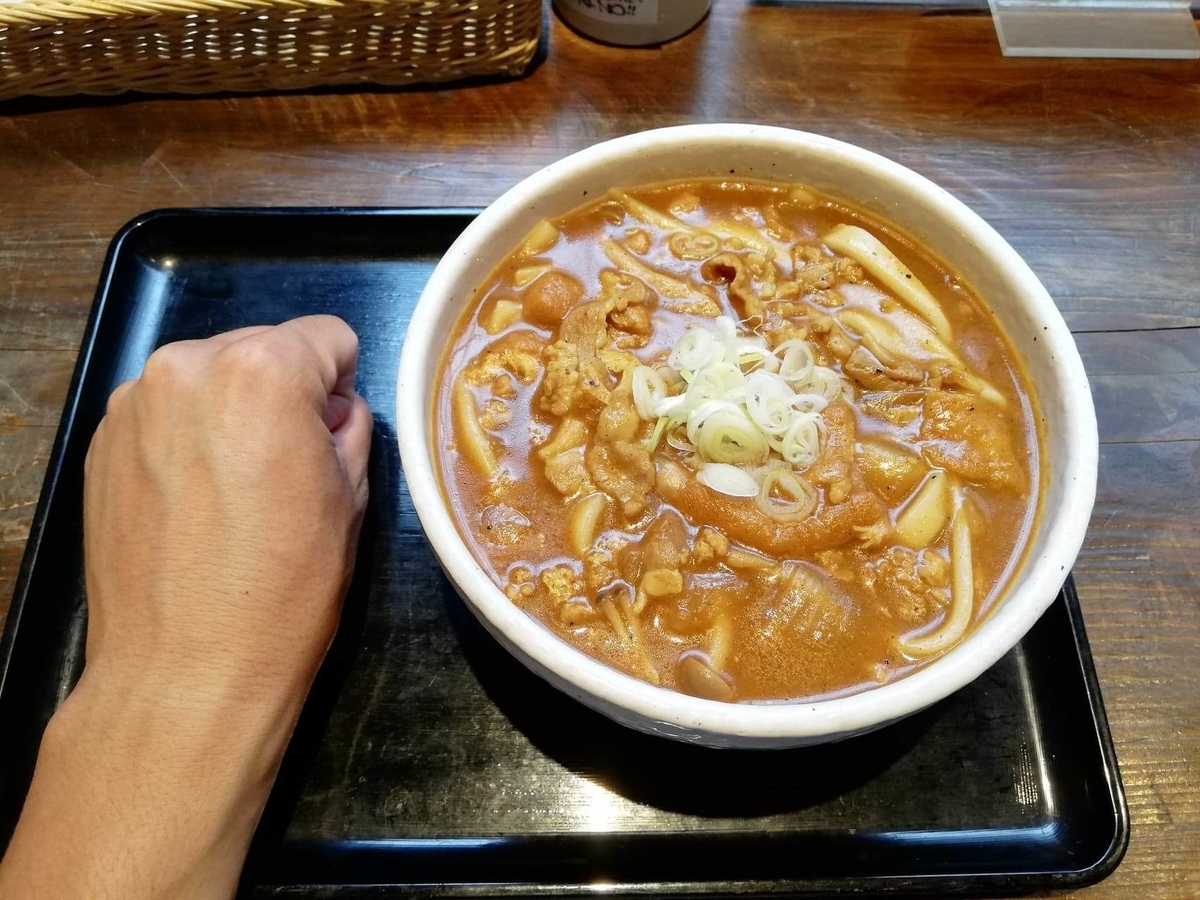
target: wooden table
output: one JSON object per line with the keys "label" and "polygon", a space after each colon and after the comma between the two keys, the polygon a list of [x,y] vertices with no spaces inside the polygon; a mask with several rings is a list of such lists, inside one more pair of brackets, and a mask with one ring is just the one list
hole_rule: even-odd
{"label": "wooden table", "polygon": [[720,0],[705,27],[662,49],[626,51],[592,45],[552,21],[547,59],[522,81],[450,90],[196,99],[0,104],[0,622],[7,607],[107,242],[133,215],[154,207],[212,205],[484,205],[517,180],[566,153],[622,133],[685,122],[753,121],[818,131],[883,153],[936,180],[983,215],[1022,253],[1053,294],[1076,335],[1096,395],[1102,445],[1098,498],[1087,541],[1075,571],[1131,806],[1134,833],[1126,861],[1108,881],[1083,893],[1093,898],[1196,898],[1200,890],[1200,63],[1188,62],[1006,60],[999,55],[990,19],[984,14],[809,7],[743,0]]}

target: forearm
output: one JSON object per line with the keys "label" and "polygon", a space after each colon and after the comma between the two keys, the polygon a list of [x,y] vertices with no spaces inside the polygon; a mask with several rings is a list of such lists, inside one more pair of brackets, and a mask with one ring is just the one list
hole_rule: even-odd
{"label": "forearm", "polygon": [[235,692],[214,691],[202,704],[175,709],[116,679],[86,677],[51,722],[44,737],[34,778],[18,828],[0,870],[0,895],[7,900],[63,900],[87,897],[102,900],[228,900],[234,893],[245,855],[298,712],[299,701],[238,697]]}
{"label": "forearm", "polygon": [[365,503],[372,420],[365,401],[353,392],[358,339],[344,323],[328,317],[309,317],[273,327],[257,327],[162,347],[150,357],[141,376],[116,388],[89,447],[84,477],[84,550],[88,607],[87,665],[80,683],[48,726],[22,816],[0,870],[0,897],[9,900],[226,900],[233,896],[249,844],[309,688],[337,626]]}

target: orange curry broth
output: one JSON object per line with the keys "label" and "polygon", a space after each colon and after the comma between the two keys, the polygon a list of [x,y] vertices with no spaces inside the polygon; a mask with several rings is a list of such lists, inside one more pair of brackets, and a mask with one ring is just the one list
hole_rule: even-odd
{"label": "orange curry broth", "polygon": [[[553,222],[562,234],[551,249],[522,258],[518,249],[491,274],[460,321],[445,356],[435,409],[435,435],[444,492],[461,533],[478,560],[515,603],[567,642],[618,670],[669,687],[729,701],[771,701],[847,694],[894,679],[937,657],[914,660],[897,649],[898,636],[936,629],[947,614],[951,575],[949,526],[921,553],[888,544],[870,548],[858,532],[809,524],[810,539],[756,549],[735,523],[755,517],[754,501],[724,497],[694,481],[683,452],[661,441],[652,456],[660,487],[664,471],[687,475],[689,502],[679,511],[652,484],[641,502],[607,498],[593,547],[582,554],[569,548],[567,513],[579,497],[598,491],[589,463],[599,409],[569,412],[589,423],[589,443],[553,485],[537,452],[562,420],[542,404],[548,347],[558,339],[563,311],[601,296],[601,272],[615,270],[600,241],[612,237],[641,262],[689,283],[737,321],[747,312],[726,284],[705,282],[700,261],[678,259],[668,247],[671,230],[641,221],[611,196],[592,202]],[[881,509],[891,525],[915,490],[867,479],[861,464],[863,442],[880,440],[959,463],[973,521],[974,605],[970,629],[977,627],[1018,565],[1036,515],[1040,481],[1037,416],[1017,356],[984,304],[927,252],[876,220],[801,188],[752,182],[692,180],[632,190],[630,197],[700,230],[728,220],[786,240],[793,253],[778,253],[775,297],[765,299],[766,316],[751,321],[773,346],[795,326],[807,328],[819,363],[843,372],[842,364],[812,330],[814,324],[846,307],[838,272],[872,285],[870,276],[846,260],[822,280],[819,264],[835,260],[819,239],[840,222],[861,226],[883,241],[931,291],[953,328],[952,347],[973,372],[987,380],[1007,401],[1002,410],[960,389],[867,390],[853,379],[853,405],[830,404],[821,456],[803,477],[819,469],[835,444],[853,443],[852,498]],[[677,511],[682,518],[681,592],[649,598],[639,615],[631,613],[644,552],[638,543],[662,516]],[[660,364],[687,327],[713,320],[649,287],[649,337],[608,327],[608,335],[644,364]],[[450,401],[455,380],[488,352],[519,354],[519,362],[492,366],[468,387],[501,475],[489,480],[462,451]],[[770,557],[761,569],[730,565],[720,557],[721,537]],[[680,668],[688,656],[701,660],[722,679],[715,693]],[[962,429],[963,435],[923,432],[936,393],[943,428]],[[498,301],[521,303],[520,314],[509,325],[494,315]],[[837,513],[828,485],[818,485],[818,517]],[[517,287],[546,262],[551,273],[568,273],[578,286],[545,275]],[[745,257],[755,251],[725,237],[721,249]],[[633,331],[647,324],[640,314],[620,320]],[[645,443],[655,423],[643,421],[635,441]],[[972,466],[981,446],[994,466]],[[604,388],[612,392],[620,377],[609,370]],[[814,247],[808,262],[795,255],[802,246]],[[573,496],[562,493],[571,487],[576,475],[584,480]],[[920,417],[906,423],[915,396]]]}

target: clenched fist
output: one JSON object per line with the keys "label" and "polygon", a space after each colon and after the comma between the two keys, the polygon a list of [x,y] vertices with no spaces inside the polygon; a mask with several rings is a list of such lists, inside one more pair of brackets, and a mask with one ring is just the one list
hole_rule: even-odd
{"label": "clenched fist", "polygon": [[311,682],[336,631],[342,599],[351,575],[367,486],[372,416],[354,389],[358,338],[341,320],[312,317],[163,347],[150,358],[141,377],[114,390],[86,460],[84,511],[85,564],[89,619],[85,668],[81,681],[47,729],[25,811],[0,873],[0,897],[216,898],[231,897],[253,832]]}
{"label": "clenched fist", "polygon": [[359,521],[367,494],[366,468],[372,422],[364,401],[353,392],[358,340],[346,325],[333,318],[306,318],[275,327],[232,332],[208,340],[167,345],[150,357],[140,378],[117,388],[92,442],[85,470],[85,559],[89,608],[88,667],[96,677],[153,678],[188,686],[184,696],[216,700],[222,690],[245,695],[306,687],[331,640],[352,566]]}

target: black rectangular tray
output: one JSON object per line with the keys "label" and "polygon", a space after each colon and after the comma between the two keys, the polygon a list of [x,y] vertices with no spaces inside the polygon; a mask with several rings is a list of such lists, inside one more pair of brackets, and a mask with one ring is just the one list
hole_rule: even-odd
{"label": "black rectangular tray", "polygon": [[358,897],[425,895],[828,893],[1015,893],[1083,885],[1103,879],[1119,863],[1128,842],[1128,811],[1073,583],[1016,649],[974,683],[928,711],[869,736],[825,748],[762,752],[710,751],[640,735],[612,724],[550,688],[507,655],[476,622],[445,581],[420,532],[402,477],[396,447],[395,378],[407,318],[430,270],[471,217],[469,210],[167,210],[141,216],[117,235],[108,254],[0,648],[0,844],[7,842],[27,788],[41,731],[81,671],[86,618],[81,575],[81,478],[85,451],[113,386],[138,374],[147,355],[161,343],[317,312],[340,314],[361,335],[360,389],[376,414],[370,497],[360,563],[340,633],[306,708],[248,862],[244,893],[255,896]]}

